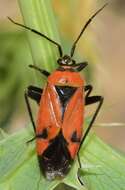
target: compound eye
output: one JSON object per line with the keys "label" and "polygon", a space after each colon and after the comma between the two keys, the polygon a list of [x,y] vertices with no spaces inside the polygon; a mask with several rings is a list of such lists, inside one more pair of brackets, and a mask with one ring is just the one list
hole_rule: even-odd
{"label": "compound eye", "polygon": [[61,65],[62,63],[62,59],[60,57],[57,61],[57,63]]}

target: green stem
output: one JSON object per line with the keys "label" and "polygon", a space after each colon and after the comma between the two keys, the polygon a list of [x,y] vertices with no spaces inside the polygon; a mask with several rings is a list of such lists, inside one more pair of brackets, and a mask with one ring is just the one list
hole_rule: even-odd
{"label": "green stem", "polygon": [[[26,25],[41,32],[49,37],[54,40],[60,43],[59,36],[56,25],[56,23],[53,12],[52,7],[51,0],[27,0],[29,1],[23,0],[18,0],[23,17],[25,25]],[[58,55],[58,50],[55,46],[45,39],[37,35],[30,32],[28,32],[28,36],[32,54],[33,60],[36,65],[49,71],[51,71],[55,68]]]}

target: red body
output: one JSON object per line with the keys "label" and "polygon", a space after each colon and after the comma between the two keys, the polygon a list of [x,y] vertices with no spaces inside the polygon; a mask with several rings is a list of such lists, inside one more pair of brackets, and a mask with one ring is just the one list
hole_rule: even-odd
{"label": "red body", "polygon": [[[68,153],[70,156],[71,160],[74,160],[77,154],[82,136],[84,117],[83,119],[84,113],[84,89],[83,91],[84,84],[84,80],[83,80],[78,72],[62,71],[64,72],[60,71],[57,70],[51,74],[48,78],[47,84],[43,91],[41,98],[37,121],[36,135],[42,134],[45,129],[46,131],[46,138],[37,138],[36,143],[37,149],[37,153],[40,159],[44,156],[44,152],[46,151],[53,141],[59,134],[61,132],[64,139],[65,139]],[[55,86],[75,87],[76,89],[74,93],[69,99],[64,111],[63,118],[62,115],[62,107],[59,96],[56,90]],[[74,135],[78,140],[79,138],[79,142],[74,142],[72,139]],[[54,146],[54,149],[56,149],[56,146]]]}

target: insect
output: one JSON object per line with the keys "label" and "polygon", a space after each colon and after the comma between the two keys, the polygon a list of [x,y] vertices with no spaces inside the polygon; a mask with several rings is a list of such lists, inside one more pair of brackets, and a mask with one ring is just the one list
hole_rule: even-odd
{"label": "insect", "polygon": [[[106,4],[96,12],[85,24],[76,40],[74,42],[71,49],[70,55],[63,55],[63,53],[61,45],[43,34],[35,30],[24,25],[18,23],[9,18],[11,22],[35,33],[39,35],[55,45],[58,48],[60,57],[57,61],[59,67],[51,74],[47,71],[41,69],[34,65],[30,65],[31,68],[35,69],[47,77],[47,83],[44,89],[39,88],[34,86],[29,86],[25,93],[25,97],[26,103],[31,121],[35,132],[35,137],[29,141],[36,139],[36,146],[39,164],[41,170],[44,175],[49,179],[53,179],[57,177],[62,177],[66,175],[70,169],[75,158],[78,157],[79,165],[81,169],[81,164],[79,155],[79,151],[91,128],[102,105],[103,101],[103,96],[91,96],[90,94],[93,88],[92,85],[85,85],[85,80],[80,76],[79,72],[87,66],[87,62],[76,63],[73,57],[77,44],[83,33],[92,20],[107,4]],[[83,136],[84,111],[84,107],[95,103],[99,103],[89,125]],[[39,104],[39,108],[36,125],[33,118],[29,98],[33,99]],[[79,176],[77,177],[82,185],[83,184]]]}

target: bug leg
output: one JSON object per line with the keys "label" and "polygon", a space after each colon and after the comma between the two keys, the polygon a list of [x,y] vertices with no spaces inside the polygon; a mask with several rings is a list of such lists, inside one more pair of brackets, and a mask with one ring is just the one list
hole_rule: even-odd
{"label": "bug leg", "polygon": [[[80,144],[79,150],[80,150],[80,149],[82,145],[85,140],[85,139],[89,132],[95,120],[100,109],[102,105],[103,101],[104,98],[101,96],[89,96],[93,88],[92,85],[89,85],[85,86],[85,91],[87,91],[85,98],[85,105],[88,105],[96,103],[100,102],[99,103],[95,112],[89,125],[86,131],[85,132],[85,133]],[[78,152],[77,156],[78,158],[79,168],[83,168],[82,167],[79,155],[79,151]],[[84,185],[80,178],[80,177],[77,173],[78,177],[78,178],[81,184]]]}
{"label": "bug leg", "polygon": [[25,91],[24,98],[25,96],[25,100],[27,107],[27,108],[30,118],[31,122],[33,126],[34,132],[36,132],[35,122],[34,121],[32,113],[31,108],[28,97],[28,93],[26,92]]}
{"label": "bug leg", "polygon": [[36,136],[26,142],[27,144],[35,140],[36,138]]}
{"label": "bug leg", "polygon": [[29,86],[25,92],[24,95],[27,107],[31,122],[33,126],[34,132],[36,132],[35,122],[34,121],[31,108],[30,104],[29,99],[30,98],[34,100],[39,104],[42,92],[42,89],[39,88],[34,86]]}
{"label": "bug leg", "polygon": [[[85,105],[90,105],[91,104],[98,103],[98,105],[94,114],[88,127],[87,130],[86,130],[81,142],[80,147],[81,147],[83,143],[85,140],[85,139],[89,132],[97,116],[97,114],[98,114],[103,103],[104,98],[101,96],[89,96],[93,88],[91,85],[87,85],[86,87],[85,85],[85,91],[88,91],[85,98]],[[80,148],[79,149],[80,151]]]}
{"label": "bug leg", "polygon": [[51,74],[48,72],[49,71],[43,70],[40,68],[34,65],[29,65],[29,67],[34,69],[38,71],[45,76],[47,77]]}
{"label": "bug leg", "polygon": [[[77,155],[79,165],[79,169],[83,168],[82,167],[79,155],[79,152]],[[82,186],[84,185],[84,184],[80,178],[79,173],[77,171],[77,176],[79,181]]]}
{"label": "bug leg", "polygon": [[78,63],[74,66],[76,67],[72,69],[76,70],[75,71],[75,72],[79,72],[85,68],[88,64],[87,62],[80,62],[82,63]]}
{"label": "bug leg", "polygon": [[28,96],[29,97],[37,102],[38,105],[40,103],[41,95],[43,91],[42,89],[34,86],[30,86],[27,88],[27,92]]}

